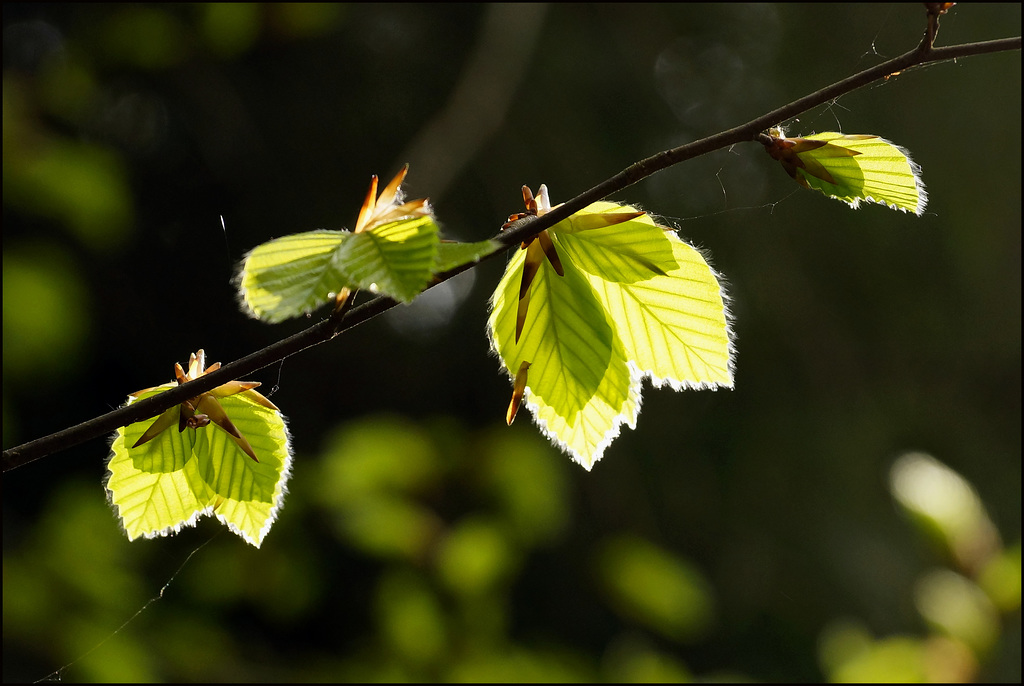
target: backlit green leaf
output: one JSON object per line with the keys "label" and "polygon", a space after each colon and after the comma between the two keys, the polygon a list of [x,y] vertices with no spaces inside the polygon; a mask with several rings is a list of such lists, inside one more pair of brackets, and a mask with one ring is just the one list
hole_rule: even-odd
{"label": "backlit green leaf", "polygon": [[257,246],[245,257],[238,276],[239,294],[245,310],[254,317],[273,323],[306,314],[329,302],[347,297],[349,290],[365,289],[408,303],[427,286],[433,274],[437,252],[439,228],[425,199],[403,202],[400,186],[407,172],[406,166],[377,197],[377,177],[373,176],[368,194],[352,232],[323,230],[290,235]]}
{"label": "backlit green leaf", "polygon": [[[644,215],[625,223],[570,236],[556,231],[555,237],[575,263],[587,274],[587,279],[623,341],[630,361],[657,386],[668,384],[675,389],[732,386],[731,354],[723,293],[715,275],[699,252]],[[596,203],[588,209],[604,213],[621,211],[623,207],[612,203]]]}
{"label": "backlit green leaf", "polygon": [[559,277],[545,260],[531,286],[531,306],[522,337],[515,343],[516,310],[525,251],[516,252],[494,294],[490,324],[492,346],[499,354],[506,370],[518,371],[524,361],[531,362],[524,400],[544,434],[588,469],[615,437],[622,423],[634,426],[639,403],[639,385],[632,382],[624,351],[614,333],[611,323],[586,280],[574,266],[568,267],[565,277]]}
{"label": "backlit green leaf", "polygon": [[875,135],[846,135],[834,132],[826,132],[799,138],[787,138],[779,128],[771,132],[772,144],[765,146],[769,154],[781,162],[786,171],[802,186],[818,190],[828,196],[844,202],[856,209],[861,201],[880,204],[919,215],[923,214],[927,201],[927,195],[920,177],[920,167],[911,160],[905,149]]}
{"label": "backlit green leaf", "polygon": [[536,273],[523,296],[529,301],[520,337],[516,342],[517,315],[522,316],[523,273],[531,251],[517,250],[492,298],[492,312],[489,322],[492,346],[512,380],[528,361],[525,401],[544,434],[589,470],[625,424],[633,428],[639,411],[642,379],[650,376],[657,386],[668,384],[676,389],[732,386],[731,347],[722,291],[715,276],[698,252],[644,215],[623,221],[607,217],[637,211],[630,207],[601,201],[549,229],[565,275],[559,276],[552,261],[535,252]]}
{"label": "backlit green leaf", "polygon": [[[274,521],[282,504],[291,463],[289,437],[282,415],[254,390],[242,390],[216,399],[220,406],[251,448],[258,461],[246,453],[233,436],[213,421],[197,428],[180,428],[177,419],[151,440],[139,443],[153,422],[153,418],[118,429],[113,440],[106,485],[109,497],[129,538],[166,536],[178,532],[183,526],[194,526],[203,515],[214,515],[232,531],[254,546],[259,547]],[[129,404],[176,387],[176,383],[169,383],[129,396]],[[170,411],[176,416],[180,409],[176,407]]]}
{"label": "backlit green leaf", "polygon": [[245,307],[252,316],[273,323],[308,313],[330,301],[345,284],[344,278],[334,263],[334,258],[343,241],[352,236],[348,231],[324,231],[301,233],[287,236],[259,245],[246,256],[239,276],[240,296]]}
{"label": "backlit green leaf", "polygon": [[370,290],[376,293],[382,293],[402,302],[410,302],[427,286],[430,280],[439,238],[439,228],[432,217],[424,216],[387,223],[348,237],[342,244],[335,257],[335,264],[343,277],[345,287]]}
{"label": "backlit green leaf", "polygon": [[470,243],[443,241],[438,244],[433,273],[439,274],[471,262],[475,262],[498,249],[500,245],[497,241],[487,240]]}

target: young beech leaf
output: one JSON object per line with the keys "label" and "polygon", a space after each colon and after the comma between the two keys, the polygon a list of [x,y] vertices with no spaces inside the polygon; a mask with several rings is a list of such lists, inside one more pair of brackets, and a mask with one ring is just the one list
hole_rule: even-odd
{"label": "young beech leaf", "polygon": [[927,195],[920,177],[920,167],[911,160],[906,150],[877,136],[871,135],[846,135],[829,131],[804,137],[787,138],[780,128],[769,131],[771,143],[766,145],[767,153],[780,162],[790,176],[805,188],[813,188],[856,209],[861,201],[876,203],[918,215],[923,214],[927,201]]}
{"label": "young beech leaf", "polygon": [[490,240],[468,243],[442,240],[437,247],[437,252],[432,270],[436,274],[446,272],[466,264],[476,262],[501,247],[501,244],[496,241]]}
{"label": "young beech leaf", "polygon": [[342,243],[335,255],[335,263],[347,287],[370,290],[375,293],[382,293],[402,302],[410,302],[429,284],[439,239],[439,227],[431,216],[424,216],[387,223],[359,233],[353,233]]}
{"label": "young beech leaf", "polygon": [[331,301],[347,298],[350,289],[369,289],[405,302],[411,301],[430,281],[436,257],[439,229],[426,199],[402,202],[400,186],[407,172],[406,166],[377,197],[377,176],[372,177],[371,186],[353,231],[314,231],[290,235],[259,245],[245,256],[237,279],[243,308],[252,316],[273,323],[305,314]]}
{"label": "young beech leaf", "polygon": [[[259,383],[232,381],[172,408],[157,417],[118,429],[113,439],[105,487],[129,540],[171,535],[185,526],[194,526],[203,515],[213,515],[249,543],[259,548],[282,504],[292,460],[286,423],[277,407],[254,389]],[[188,373],[176,364],[177,381],[130,394],[128,404],[156,395],[220,367],[218,362],[204,370],[205,355],[202,350],[191,356]]]}
{"label": "young beech leaf", "polygon": [[[515,385],[513,403],[522,384],[524,402],[544,434],[589,471],[624,425],[634,428],[640,407],[642,380],[650,376],[655,386],[670,385],[673,389],[732,387],[732,349],[724,294],[716,276],[699,252],[634,208],[600,201],[548,229],[551,252],[537,239],[517,249],[492,297],[489,327],[491,345]],[[533,212],[544,214],[551,209],[545,186],[541,187]],[[533,195],[525,188],[528,210]],[[519,373],[529,361],[529,374]]]}

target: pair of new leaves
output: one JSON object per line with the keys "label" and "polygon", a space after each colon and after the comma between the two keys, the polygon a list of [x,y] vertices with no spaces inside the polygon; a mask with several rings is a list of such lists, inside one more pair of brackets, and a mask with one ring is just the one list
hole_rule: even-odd
{"label": "pair of new leaves", "polygon": [[[510,424],[521,401],[527,404],[543,434],[589,470],[625,424],[634,427],[640,409],[643,378],[675,389],[732,387],[732,350],[725,296],[717,277],[699,252],[635,207],[600,201],[524,242],[512,257],[492,297],[488,327],[491,346],[515,386],[507,417]],[[281,504],[292,458],[282,414],[247,382],[233,382],[169,410],[154,422],[141,422],[117,431],[107,485],[129,537],[165,535],[212,513],[251,544],[260,545]],[[400,188],[408,169],[403,169],[378,196],[375,176],[353,231],[314,231],[286,236],[261,245],[246,255],[238,279],[241,300],[250,315],[272,323],[299,316],[332,302],[337,310],[347,303],[353,290],[366,289],[408,303],[437,275],[495,251],[497,242],[444,243],[427,200],[403,201]],[[921,215],[926,199],[917,168],[902,149],[878,137],[829,133],[787,139],[779,129],[772,129],[765,148],[798,183],[856,207],[864,200]],[[542,215],[552,209],[545,186],[535,196],[524,186],[527,215]],[[201,350],[178,383],[203,373]],[[173,383],[131,395],[130,403],[173,387]]]}

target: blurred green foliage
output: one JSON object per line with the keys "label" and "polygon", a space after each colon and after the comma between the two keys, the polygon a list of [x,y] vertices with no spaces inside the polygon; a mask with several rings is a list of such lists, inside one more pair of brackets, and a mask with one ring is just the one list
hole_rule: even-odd
{"label": "blurred green foliage", "polygon": [[[509,387],[486,352],[484,308],[503,266],[494,260],[406,307],[260,373],[264,388],[288,415],[298,457],[282,516],[258,552],[205,522],[170,539],[127,543],[102,495],[104,444],[96,440],[4,475],[4,679],[38,679],[66,665],[60,678],[88,681],[608,680],[1020,680],[1020,57],[1003,53],[910,71],[786,123],[793,134],[825,130],[878,134],[907,147],[923,168],[932,203],[920,220],[872,207],[855,212],[798,189],[757,146],[738,146],[659,174],[617,198],[663,213],[727,275],[739,344],[737,389],[730,393],[648,393],[638,429],[624,434],[590,475],[574,468],[526,422],[503,426]],[[432,197],[446,232],[465,241],[487,238],[521,202],[519,187],[544,182],[567,198],[650,153],[722,130],[915,45],[924,29],[921,6],[821,5],[289,5],[4,5],[4,446],[10,446],[98,415],[138,388],[165,382],[170,363],[201,347],[227,362],[296,330],[303,322],[267,327],[239,314],[229,278],[245,250],[285,232],[351,226],[371,173],[388,176],[410,161],[409,194]],[[1020,5],[958,5],[942,21],[940,45],[1003,37],[1020,28]],[[436,187],[423,159],[453,181]],[[517,26],[502,43],[490,26]]]}
{"label": "blurred green foliage", "polygon": [[698,570],[647,542],[631,537],[619,537],[606,542],[600,551],[595,566],[602,580],[613,607],[624,616],[647,626],[669,639],[680,641],[692,640],[705,634],[714,615],[712,597],[706,582]]}
{"label": "blurred green foliage", "polygon": [[[710,584],[694,563],[637,534],[613,533],[589,542],[590,553],[546,570],[564,574],[594,606],[601,622],[621,626],[606,645],[590,653],[555,625],[534,626],[528,620],[538,599],[517,593],[527,567],[563,543],[572,504],[567,492],[572,466],[547,459],[552,450],[537,437],[521,431],[504,441],[501,428],[471,433],[445,417],[416,423],[386,415],[339,425],[317,460],[306,460],[294,479],[290,512],[262,553],[220,536],[216,524],[204,522],[188,545],[178,539],[130,544],[109,524],[109,513],[90,485],[71,481],[53,494],[47,516],[35,526],[35,538],[4,558],[6,642],[21,667],[80,656],[59,676],[94,681],[237,679],[249,680],[456,681],[691,681],[694,675],[672,646],[705,644],[725,629]],[[823,673],[833,681],[970,681],[1010,637],[1002,635],[1008,618],[1019,614],[1020,554],[994,547],[989,563],[1005,567],[1004,554],[1017,561],[985,589],[950,568],[932,568],[917,581],[912,596],[928,633],[874,638],[860,619],[836,619],[823,628],[817,647]],[[548,514],[523,527],[525,509],[507,494],[537,481],[544,482]],[[1016,588],[1017,604],[998,607],[990,597],[1004,598]],[[164,574],[164,586],[146,586],[141,577]],[[705,678],[740,678],[736,671],[705,673]],[[493,477],[511,463],[522,476]],[[954,478],[958,477],[932,458],[915,455]],[[449,511],[451,502],[474,503],[464,511]],[[462,446],[442,456],[443,444]],[[68,610],[73,621],[53,621]],[[564,617],[567,628],[582,617]],[[195,541],[209,544],[188,553]]]}
{"label": "blurred green foliage", "polygon": [[[891,493],[926,540],[938,544],[954,569],[943,567],[927,570],[915,581],[912,601],[929,631],[925,637],[893,636],[875,640],[861,622],[853,620],[835,620],[822,634],[819,645],[821,664],[827,675],[835,682],[913,681],[956,682],[977,680],[983,665],[1015,638],[1004,634],[1005,617],[1019,616],[1021,579],[1019,561],[1015,569],[1011,560],[1019,558],[1019,544],[1005,551],[997,531],[976,491],[964,478],[928,454],[908,453],[895,460],[890,473]],[[1017,598],[1000,604],[1001,598]],[[994,574],[987,569],[1000,570]]]}
{"label": "blurred green foliage", "polygon": [[90,332],[89,294],[73,258],[57,244],[29,244],[3,251],[3,325],[5,331],[20,332],[18,336],[11,336],[4,342],[3,359],[4,383],[13,387],[28,386],[43,380],[51,380],[75,373],[75,365],[82,357],[75,353],[83,347]]}

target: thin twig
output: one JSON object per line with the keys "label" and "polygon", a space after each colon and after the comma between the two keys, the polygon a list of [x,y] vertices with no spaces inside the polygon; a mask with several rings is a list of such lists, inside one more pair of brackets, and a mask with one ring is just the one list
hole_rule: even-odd
{"label": "thin twig", "polygon": [[[703,139],[661,152],[633,164],[622,171],[535,220],[522,223],[493,237],[504,246],[478,260],[437,276],[434,286],[498,254],[596,202],[666,168],[736,143],[755,141],[765,129],[890,75],[929,63],[982,54],[1019,50],[1022,44],[1019,37],[931,49],[927,38],[912,51],[842,80],[741,125]],[[379,315],[397,305],[396,301],[382,296],[356,307],[343,309],[309,328],[226,365],[193,381],[74,426],[3,451],[3,472],[8,471],[45,456],[107,434],[120,427],[158,415],[169,407],[282,360],[307,348],[326,342],[343,332]]]}

